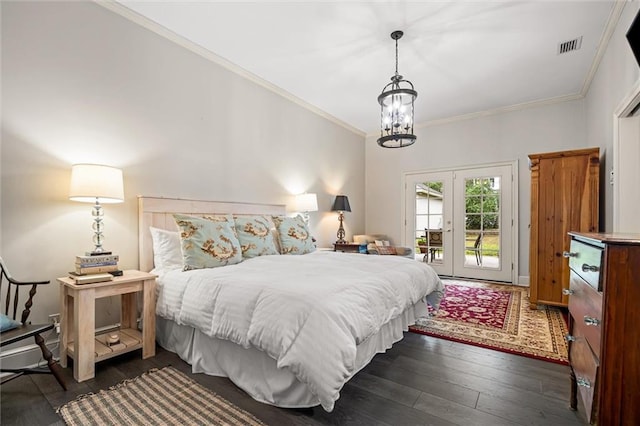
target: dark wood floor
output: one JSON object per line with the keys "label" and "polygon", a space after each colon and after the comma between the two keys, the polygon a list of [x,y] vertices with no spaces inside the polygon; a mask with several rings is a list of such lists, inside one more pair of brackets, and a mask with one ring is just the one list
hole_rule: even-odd
{"label": "dark wood floor", "polygon": [[73,380],[71,368],[65,369],[70,389],[64,393],[50,375],[20,377],[2,386],[0,422],[4,425],[40,425],[63,424],[54,409],[79,395],[104,389],[153,368],[171,365],[186,373],[205,386],[271,425],[492,425],[586,425],[581,405],[577,413],[568,409],[569,383],[568,367],[406,332],[405,338],[385,354],[380,354],[344,387],[332,413],[327,413],[319,407],[301,410],[281,409],[256,402],[225,378],[190,373],[190,367],[174,354],[159,348],[155,357],[143,361],[138,351],[99,363],[96,368],[96,378],[79,384]]}

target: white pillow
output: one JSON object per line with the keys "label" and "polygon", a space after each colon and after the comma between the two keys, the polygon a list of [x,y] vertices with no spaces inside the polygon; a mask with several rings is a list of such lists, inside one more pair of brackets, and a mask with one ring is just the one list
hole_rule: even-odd
{"label": "white pillow", "polygon": [[180,233],[177,231],[170,231],[153,227],[149,227],[152,236],[154,257],[154,269],[163,270],[182,269],[183,265],[183,261],[181,247]]}

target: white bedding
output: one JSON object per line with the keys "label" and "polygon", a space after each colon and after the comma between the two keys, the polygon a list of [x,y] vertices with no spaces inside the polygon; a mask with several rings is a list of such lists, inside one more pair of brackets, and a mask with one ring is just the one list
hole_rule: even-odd
{"label": "white bedding", "polygon": [[301,256],[264,256],[245,260],[237,265],[184,272],[176,270],[160,274],[158,281],[159,290],[156,314],[181,325],[190,326],[211,337],[228,340],[246,348],[257,348],[276,360],[278,368],[286,368],[316,396],[325,410],[331,411],[343,385],[355,373],[357,346],[379,331],[381,327],[427,296],[432,305],[438,304],[443,287],[435,272],[426,264],[397,256],[372,256],[321,251]]}

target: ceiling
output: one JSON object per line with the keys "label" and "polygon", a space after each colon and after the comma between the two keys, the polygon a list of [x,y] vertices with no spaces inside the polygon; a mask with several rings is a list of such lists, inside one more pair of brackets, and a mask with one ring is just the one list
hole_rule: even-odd
{"label": "ceiling", "polygon": [[[222,2],[214,1],[133,1],[119,0],[121,4],[194,43],[363,132],[374,132],[379,129],[380,111],[376,98],[395,71],[395,45],[389,34],[398,28],[406,33],[399,43],[399,73],[412,82],[418,92],[416,104],[416,123],[424,124],[438,120],[562,97],[581,94],[590,80],[590,73],[597,65],[598,51],[615,3],[611,1],[471,1],[423,2],[251,1]],[[559,43],[582,37],[581,49],[558,55]]]}

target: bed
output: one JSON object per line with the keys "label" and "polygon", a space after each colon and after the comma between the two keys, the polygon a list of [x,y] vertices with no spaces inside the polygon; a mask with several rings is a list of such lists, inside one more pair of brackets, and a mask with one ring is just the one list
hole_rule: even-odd
{"label": "bed", "polygon": [[175,353],[192,366],[192,372],[227,377],[256,400],[281,407],[294,408],[321,406],[328,412],[332,411],[342,386],[378,353],[384,352],[403,337],[403,331],[419,317],[427,314],[427,303],[437,307],[444,287],[436,274],[427,264],[398,256],[373,256],[317,250],[310,254],[257,256],[233,265],[184,271],[178,266],[154,265],[153,241],[150,230],[178,231],[173,214],[200,216],[217,214],[285,216],[285,205],[232,203],[147,197],[139,197],[139,269],[158,273],[156,340],[164,348]]}

